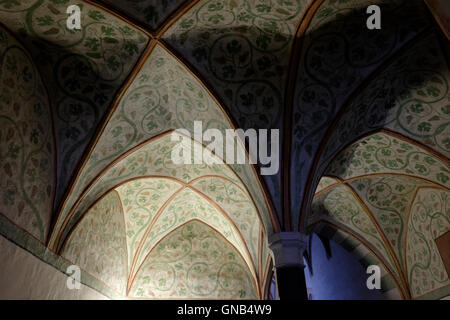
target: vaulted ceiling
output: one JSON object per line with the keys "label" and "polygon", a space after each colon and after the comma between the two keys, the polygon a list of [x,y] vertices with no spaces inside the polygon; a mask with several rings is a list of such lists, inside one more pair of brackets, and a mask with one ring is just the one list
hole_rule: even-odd
{"label": "vaulted ceiling", "polygon": [[[81,267],[126,298],[263,298],[269,266],[267,236],[281,230],[309,230],[323,223],[345,231],[369,248],[384,266],[404,298],[416,298],[448,287],[449,279],[434,240],[450,230],[449,192],[450,110],[448,43],[422,1],[400,0],[271,0],[170,0],[138,1],[13,0],[0,2],[0,135],[1,213],[57,253]],[[174,146],[169,134],[178,127],[193,132],[193,121],[203,121],[204,129],[257,128],[281,129],[280,168],[278,175],[260,177],[257,166],[217,164],[211,165],[175,165],[169,157]],[[366,7],[374,3],[382,7],[382,30],[366,29]],[[82,30],[66,29],[67,7],[72,4],[81,6]],[[206,157],[215,158],[203,145]]]}

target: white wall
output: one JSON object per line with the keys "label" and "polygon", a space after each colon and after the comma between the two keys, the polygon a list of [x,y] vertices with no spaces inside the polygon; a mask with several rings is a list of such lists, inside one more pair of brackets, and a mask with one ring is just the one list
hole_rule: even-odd
{"label": "white wall", "polygon": [[67,276],[53,267],[45,263],[28,252],[17,246],[0,235],[0,299],[60,299],[64,300],[77,299],[103,300],[108,298],[96,291],[82,284],[80,290],[69,290],[66,285]]}

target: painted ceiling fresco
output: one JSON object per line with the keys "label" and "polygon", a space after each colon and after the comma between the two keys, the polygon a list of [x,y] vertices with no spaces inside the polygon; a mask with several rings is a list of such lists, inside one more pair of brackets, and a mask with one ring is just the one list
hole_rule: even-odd
{"label": "painted ceiling fresco", "polygon": [[[80,266],[85,274],[100,281],[118,297],[134,299],[244,299],[265,298],[272,264],[267,236],[282,230],[346,233],[344,245],[366,252],[364,261],[382,264],[385,286],[396,289],[398,298],[438,298],[450,294],[450,281],[435,240],[450,230],[450,129],[449,61],[442,43],[444,38],[422,0],[276,0],[150,0],[17,0],[0,2],[0,174],[0,212],[3,217],[56,254]],[[193,134],[195,121],[202,121],[204,129],[280,129],[280,171],[274,176],[259,176],[259,165],[227,164],[198,141],[182,140],[201,149],[204,157],[215,164],[178,165],[170,159],[177,142],[171,140],[171,133],[181,127]],[[378,3],[383,11],[382,30],[366,30],[366,7]],[[82,30],[66,29],[67,6],[78,5],[81,9]],[[243,152],[244,143],[236,147]]]}
{"label": "painted ceiling fresco", "polygon": [[[234,197],[236,187],[232,183],[219,178],[203,177],[195,184],[185,185],[182,180],[163,178],[143,178],[126,182],[100,198],[81,219],[71,232],[61,251],[62,256],[108,284],[122,296],[132,298],[232,298],[247,299],[259,297],[261,274],[256,270],[262,270],[258,263],[262,260],[267,261],[268,255],[267,250],[261,258],[255,248],[247,248],[247,243],[259,245],[262,228],[260,223],[256,223],[255,210],[243,192]],[[218,203],[236,207],[230,210],[230,217]],[[209,189],[213,200],[201,191],[205,186]],[[235,212],[238,207],[243,207],[243,211]]]}
{"label": "painted ceiling fresco", "polygon": [[[306,0],[284,1],[244,1],[228,0],[224,1],[211,0],[200,1],[170,28],[162,37],[166,41],[195,66],[210,86],[212,86],[227,107],[240,128],[271,128],[278,129],[282,127],[286,83],[289,69],[290,53],[296,28],[310,1]],[[277,210],[281,213],[280,194],[280,174],[264,177],[271,190]]]}
{"label": "painted ceiling fresco", "polygon": [[134,285],[131,290],[130,296],[137,298],[141,297],[166,298],[204,297],[218,299],[224,298],[239,299],[255,299],[258,295],[252,282],[250,273],[243,260],[236,249],[223,239],[218,232],[209,226],[197,220],[193,220],[172,232],[169,237],[160,242],[150,253],[147,260],[138,272]]}
{"label": "painted ceiling fresco", "polygon": [[2,177],[0,181],[0,210],[8,218],[24,228],[39,240],[44,241],[49,229],[55,189],[55,147],[52,123],[52,116],[49,107],[49,97],[42,79],[29,54],[21,44],[5,29],[0,26],[0,173]]}
{"label": "painted ceiling fresco", "polygon": [[365,245],[376,253],[377,257],[396,280],[399,289],[405,297],[419,298],[437,291],[446,292],[450,291],[450,280],[438,250],[435,240],[450,230],[450,183],[448,177],[450,173],[450,165],[447,160],[404,138],[398,138],[396,133],[380,132],[359,140],[342,151],[331,163],[319,185],[307,224],[311,228],[318,223],[330,224],[337,228],[348,232],[354,237],[362,240]]}
{"label": "painted ceiling fresco", "polygon": [[[63,204],[58,226],[69,213],[76,201],[87,187],[111,162],[154,137],[177,128],[184,128],[193,133],[194,121],[203,121],[205,130],[213,128],[223,131],[231,126],[220,109],[197,80],[168,52],[157,44],[133,82],[127,89],[117,107],[112,114],[92,152],[81,170],[75,182],[71,193]],[[249,189],[259,209],[267,219],[270,215],[262,193],[258,186],[257,178],[249,165],[242,166],[234,165],[240,169],[236,171]],[[166,152],[165,158],[170,159],[170,153],[175,143],[172,143],[170,148],[161,147],[162,152]],[[265,224],[268,234],[272,233],[271,222],[266,219]],[[179,170],[193,170],[194,166],[186,169],[179,165]],[[197,170],[207,169],[198,166]],[[158,163],[159,167],[166,164]],[[137,174],[143,174],[141,169]],[[188,176],[192,174],[183,173]]]}
{"label": "painted ceiling fresco", "polygon": [[[50,98],[50,105],[54,120],[55,132],[58,160],[57,200],[60,199],[81,157],[123,81],[131,70],[148,41],[148,37],[125,22],[87,3],[65,0],[58,1],[54,0],[23,0],[0,2],[1,21],[10,30],[19,36],[29,50],[35,62],[40,68],[41,73],[51,78],[46,81]],[[66,28],[67,8],[69,4],[77,4],[81,6],[84,29],[71,31]]]}

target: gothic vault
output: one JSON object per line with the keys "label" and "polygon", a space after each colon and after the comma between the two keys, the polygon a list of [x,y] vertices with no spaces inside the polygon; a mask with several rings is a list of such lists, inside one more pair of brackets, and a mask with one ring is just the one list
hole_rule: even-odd
{"label": "gothic vault", "polygon": [[[395,291],[395,299],[440,299],[450,294],[449,261],[443,257],[450,249],[450,82],[448,36],[422,0],[150,0],[17,0],[0,2],[0,235],[62,272],[72,263],[82,268],[83,283],[109,298],[151,299],[268,299],[273,265],[267,237],[283,231],[313,233],[342,244],[364,263],[383,266],[383,284]],[[281,129],[280,172],[274,176],[261,176],[257,165],[224,164],[180,165],[172,162],[170,155],[174,145],[169,133],[181,127],[193,132],[194,121],[202,121],[206,129]],[[366,29],[366,8],[375,3],[383,9],[383,28],[375,31]],[[82,30],[69,30],[66,26],[68,5],[81,7]],[[201,144],[207,157],[217,157]]]}

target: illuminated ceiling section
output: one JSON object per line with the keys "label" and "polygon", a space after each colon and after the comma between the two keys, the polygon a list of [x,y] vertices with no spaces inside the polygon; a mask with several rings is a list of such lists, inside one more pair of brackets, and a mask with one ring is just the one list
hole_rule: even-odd
{"label": "illuminated ceiling section", "polygon": [[28,52],[7,30],[0,26],[0,176],[0,212],[12,221],[41,241],[45,241],[49,230],[54,197],[56,179],[54,134],[47,93],[39,73]]}
{"label": "illuminated ceiling section", "polygon": [[[4,1],[0,3],[0,19],[10,30],[19,35],[32,53],[33,58],[39,66],[42,73],[49,77],[46,81],[49,93],[55,128],[58,159],[58,181],[56,197],[56,203],[60,200],[88,143],[93,136],[104,114],[111,104],[118,90],[140,56],[148,39],[143,33],[116,17],[85,2],[64,0],[60,1],[44,0],[29,1],[19,0],[17,1]],[[66,28],[67,8],[69,4],[79,5],[82,11],[83,30],[70,31]]]}
{"label": "illuminated ceiling section", "polygon": [[[292,43],[297,26],[310,1],[306,0],[282,1],[245,1],[227,0],[223,1],[201,1],[184,14],[162,37],[195,67],[223,101],[239,127],[244,129],[253,128],[278,129],[282,128],[285,89],[287,80]],[[281,214],[280,199],[280,174],[264,177],[272,194],[278,213]]]}
{"label": "illuminated ceiling section", "polygon": [[[415,41],[415,37],[430,26],[430,19],[422,0],[360,0],[338,1],[327,0],[322,2],[313,15],[309,26],[303,34],[301,56],[297,74],[292,119],[291,175],[299,178],[291,180],[291,194],[294,226],[298,226],[308,209],[314,191],[327,165],[316,172],[315,164],[328,158],[319,153],[326,143],[327,134],[342,109],[347,107],[352,96],[360,92],[370,77],[391,62],[392,57],[406,49],[410,40]],[[379,5],[382,9],[382,29],[374,31],[366,28],[367,7],[370,5]],[[332,147],[344,146],[353,140],[343,132],[336,130],[334,137],[342,139],[344,145],[335,143]],[[371,104],[370,112],[358,113],[361,117],[367,114],[380,115],[385,113]],[[370,97],[386,98],[385,91],[377,90],[375,94],[372,90]],[[353,122],[342,127],[342,131],[362,122]],[[307,190],[312,180],[313,187]],[[355,105],[351,110],[358,109]],[[397,83],[390,87],[395,88]],[[375,87],[371,84],[368,88]]]}
{"label": "illuminated ceiling section", "polygon": [[125,230],[125,222],[121,207],[122,205],[118,193],[114,191],[109,193],[104,197],[89,210],[69,238],[67,243],[63,249],[61,255],[76,265],[85,270],[95,277],[99,279],[123,296],[126,294],[127,276],[127,252]]}
{"label": "illuminated ceiling section", "polygon": [[[210,226],[216,230],[242,254],[246,262],[251,268],[254,277],[257,277],[255,268],[253,267],[256,261],[252,261],[245,242],[239,231],[234,225],[233,220],[231,220],[225,212],[221,212],[214,206],[217,204],[210,202],[192,188],[186,188],[180,192],[160,211],[160,215],[155,217],[148,229],[148,233],[142,244],[142,248],[135,260],[135,264],[139,266],[147,255],[160,240],[174,229],[182,224],[194,219],[197,219]],[[134,267],[132,271],[138,270]]]}
{"label": "illuminated ceiling section", "polygon": [[[209,199],[217,203],[221,210],[228,214],[242,235],[249,247],[249,251],[253,261],[258,265],[258,252],[259,234],[263,225],[253,202],[248,196],[246,191],[239,185],[224,179],[216,177],[207,177],[193,183],[192,186],[204,194]],[[265,231],[263,231],[265,236]]]}
{"label": "illuminated ceiling section", "polygon": [[450,72],[437,37],[433,34],[424,36],[375,79],[357,98],[340,118],[337,127],[327,144],[321,165],[326,162],[332,155],[344,145],[360,136],[383,127],[399,133],[428,147],[448,158],[450,154],[450,147],[448,141],[450,110],[448,106],[450,102],[449,89]]}
{"label": "illuminated ceiling section", "polygon": [[356,142],[340,153],[333,161],[326,171],[326,176],[335,176],[342,180],[346,180],[365,175],[381,173],[385,174],[389,173],[394,175],[399,174],[412,176],[424,179],[444,187],[449,187],[450,177],[450,166],[446,160],[438,155],[430,152],[424,147],[410,142],[405,138],[389,132],[379,132],[362,139]]}
{"label": "illuminated ceiling section", "polygon": [[[59,246],[63,244],[66,238],[79,229],[78,221],[84,221],[84,213],[100,198],[109,192],[116,192],[120,195],[121,205],[124,211],[126,230],[126,244],[125,249],[128,253],[127,270],[128,277],[127,286],[127,293],[131,290],[132,284],[140,267],[156,244],[181,224],[196,219],[212,227],[238,251],[250,271],[252,281],[257,284],[263,276],[260,266],[258,245],[259,241],[259,232],[264,229],[262,220],[249,194],[235,173],[226,164],[200,165],[176,165],[172,162],[171,153],[177,142],[171,141],[171,134],[164,134],[144,144],[108,168],[90,187],[77,203],[76,210],[70,214],[62,231],[58,236]],[[205,160],[219,159],[204,147]],[[260,260],[267,261],[269,252],[265,251]]]}
{"label": "illuminated ceiling section", "polygon": [[[252,260],[246,241],[230,216],[212,200],[194,187],[168,178],[142,178],[125,183],[105,195],[84,214],[69,235],[68,240],[61,252],[64,257],[104,282],[122,296],[132,298],[198,298],[202,297],[215,298],[254,298],[259,297],[261,275],[257,259]],[[187,227],[194,221],[205,227]],[[178,228],[189,231],[178,236]],[[268,252],[266,251],[261,259],[268,260]],[[206,232],[205,228],[213,230],[216,235]],[[202,178],[211,185],[211,178]],[[261,223],[255,223],[259,232],[261,227]],[[249,199],[239,199],[247,204]],[[119,257],[116,264],[113,257]],[[249,240],[258,242],[258,238]],[[229,197],[222,201],[230,201]],[[178,283],[172,288],[174,282]]]}
{"label": "illuminated ceiling section", "polygon": [[124,213],[126,228],[126,233],[128,257],[128,271],[129,273],[136,253],[149,225],[153,221],[163,205],[173,196],[173,194],[181,189],[183,185],[178,181],[161,178],[144,178],[128,182],[116,188],[122,202]]}
{"label": "illuminated ceiling section", "polygon": [[[232,128],[225,114],[193,75],[162,46],[156,45],[140,70],[124,93],[108,120],[92,152],[79,173],[71,193],[65,202],[58,220],[55,230],[59,230],[71,214],[88,186],[93,183],[98,175],[104,175],[110,164],[127,155],[144,145],[151,139],[175,129],[182,128],[194,133],[194,121],[202,121],[204,130],[215,128],[223,131],[228,128]],[[225,168],[225,166],[172,165],[177,174],[173,173],[160,162],[154,164],[167,172],[167,176],[175,176],[187,182],[191,179],[199,176],[198,172],[208,170],[210,174],[215,174],[216,170],[223,171],[225,176],[237,182],[242,178],[241,188],[247,185],[258,209],[262,214],[264,225],[268,233],[272,233],[272,223],[270,219],[270,213],[255,173],[250,165],[235,165]],[[168,146],[159,146],[160,153],[164,153],[164,161],[169,161],[171,151],[175,144],[170,142]],[[146,174],[146,169],[133,173],[133,177]],[[50,244],[55,245],[56,238],[54,233]],[[101,185],[110,185],[102,178]],[[231,170],[236,168],[239,177]],[[179,173],[181,169],[189,172]],[[171,140],[169,136],[164,141]]]}
{"label": "illuminated ceiling section", "polygon": [[258,295],[249,270],[238,251],[215,230],[209,226],[197,220],[193,220],[179,227],[158,243],[150,253],[142,268],[138,272],[137,277],[130,293],[130,297],[137,298],[147,298],[182,299],[188,297],[195,297],[199,299],[257,299]]}

